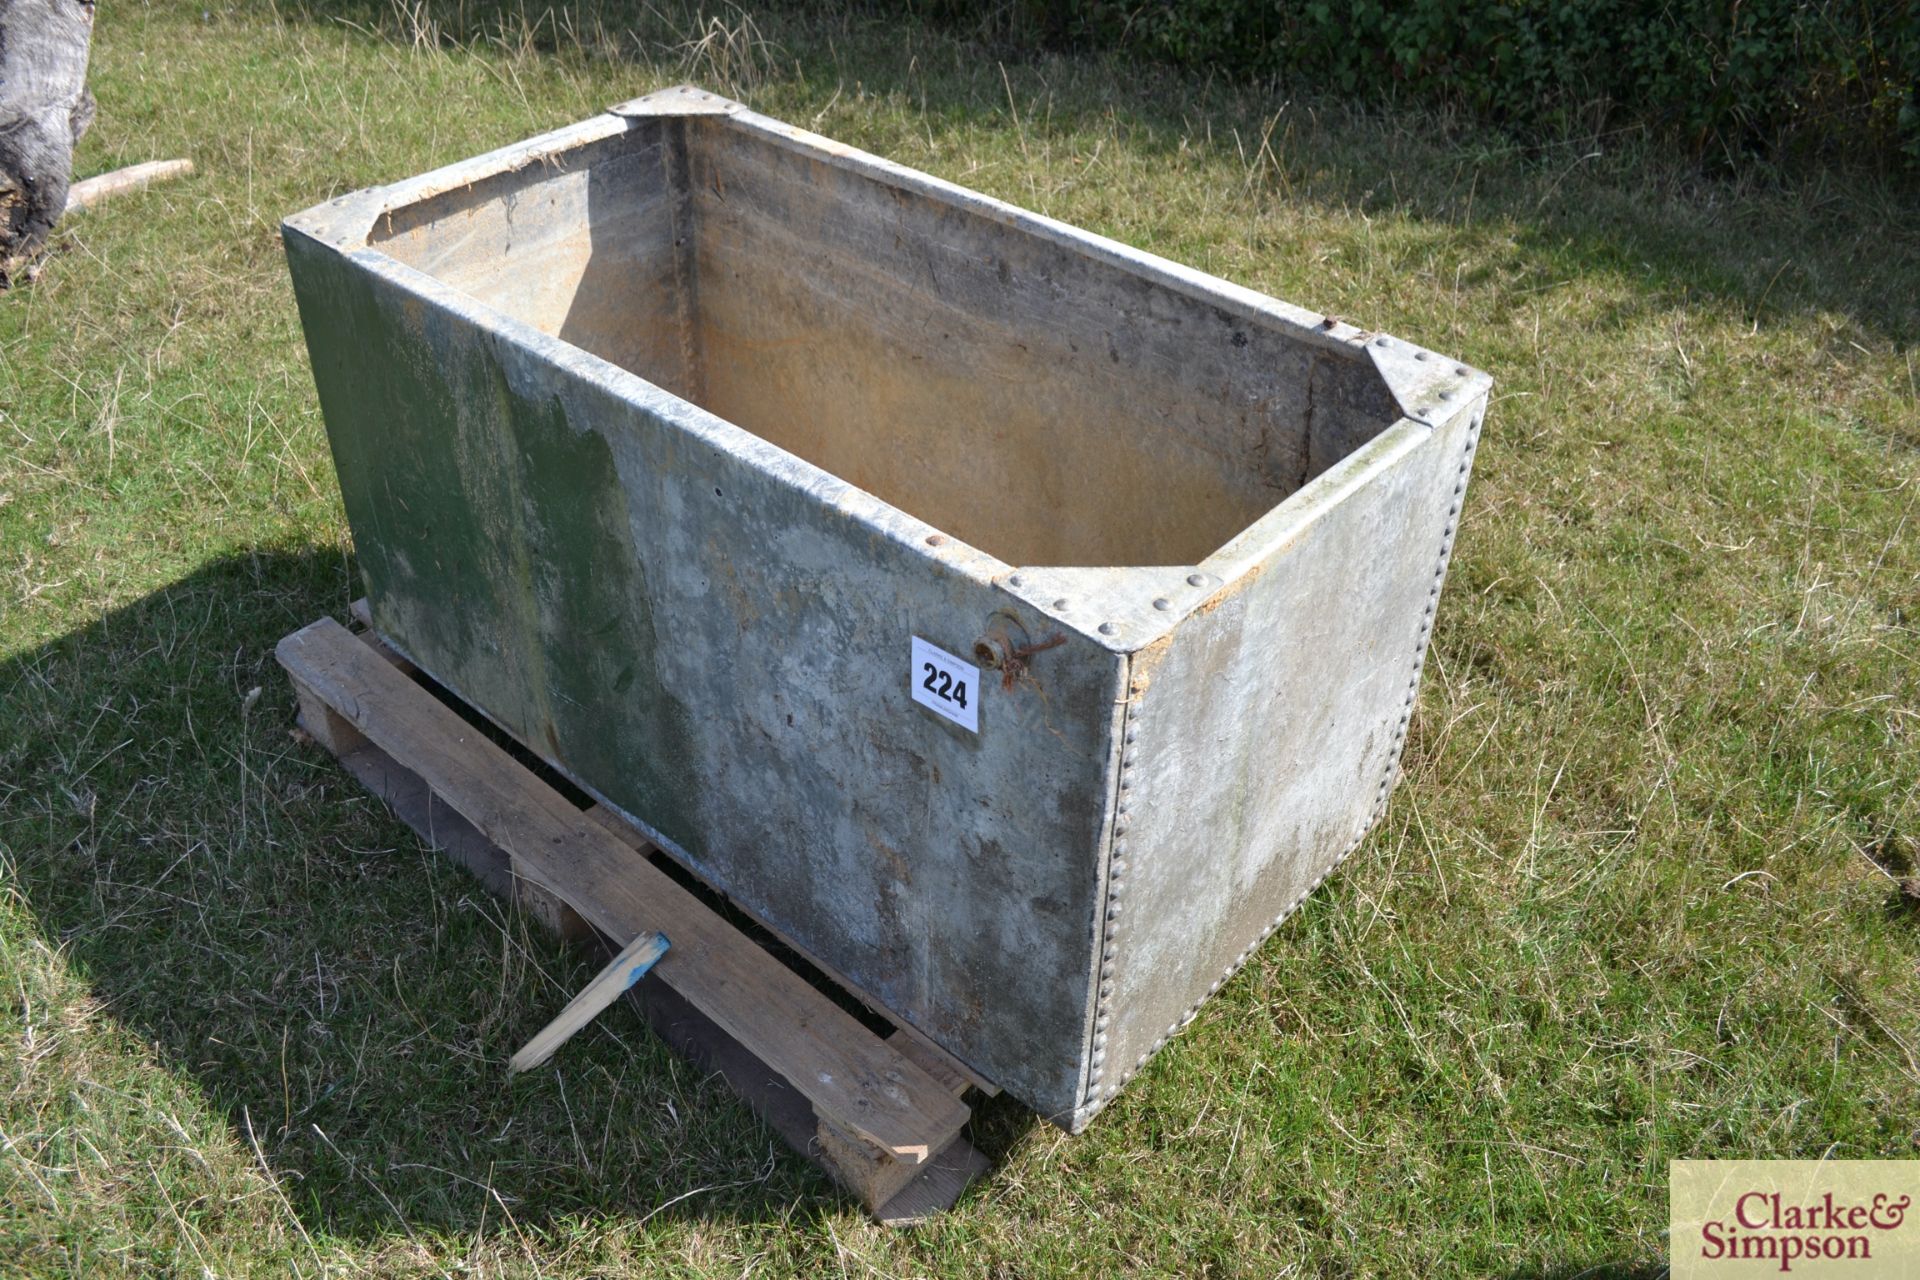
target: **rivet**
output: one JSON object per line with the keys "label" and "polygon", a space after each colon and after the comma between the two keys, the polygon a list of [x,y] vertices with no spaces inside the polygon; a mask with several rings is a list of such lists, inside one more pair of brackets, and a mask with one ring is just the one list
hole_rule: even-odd
{"label": "rivet", "polygon": [[1430,354],[1425,351],[1417,351],[1414,358],[1418,361],[1424,362],[1430,360]]}
{"label": "rivet", "polygon": [[947,539],[944,535],[938,534],[928,535],[925,541],[930,546],[939,546],[945,543]]}
{"label": "rivet", "polygon": [[1110,865],[1111,876],[1117,881],[1126,874],[1128,864],[1125,859],[1115,858]]}
{"label": "rivet", "polygon": [[1097,629],[1100,634],[1111,636],[1116,633],[1116,629],[1111,622],[1103,622],[1098,625]]}
{"label": "rivet", "polygon": [[1061,598],[1054,601],[1052,606],[1054,609],[1063,611],[1067,609],[1069,603],[1067,599]]}
{"label": "rivet", "polygon": [[1385,347],[1389,345],[1389,339],[1383,335],[1375,339],[1375,346]]}
{"label": "rivet", "polygon": [[1096,1029],[1100,1031],[1104,1031],[1110,1023],[1110,1015],[1103,1013],[1096,1018]]}
{"label": "rivet", "polygon": [[1454,370],[1455,375],[1459,377],[1466,377],[1470,375],[1470,370],[1464,366],[1457,366]]}
{"label": "rivet", "polygon": [[1153,606],[1156,610],[1165,611],[1172,609],[1171,602],[1167,599],[1163,597],[1157,598],[1153,601]]}
{"label": "rivet", "polygon": [[1453,391],[1443,390],[1438,393],[1438,398],[1443,401],[1450,401],[1455,398]]}
{"label": "rivet", "polygon": [[1008,582],[1010,586],[1019,587],[1023,585],[1023,580],[1020,575],[1016,574],[1009,577]]}
{"label": "rivet", "polygon": [[1110,920],[1119,917],[1122,913],[1123,907],[1123,903],[1111,897],[1108,906],[1107,913]]}
{"label": "rivet", "polygon": [[1200,587],[1206,585],[1207,580],[1204,574],[1195,573],[1188,576],[1186,580],[1189,586]]}

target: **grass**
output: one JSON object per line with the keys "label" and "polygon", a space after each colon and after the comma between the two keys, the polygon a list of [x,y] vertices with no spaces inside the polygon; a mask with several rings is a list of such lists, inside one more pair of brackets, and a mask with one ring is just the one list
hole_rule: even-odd
{"label": "grass", "polygon": [[[515,11],[459,5],[220,7],[162,1],[102,9],[93,66],[101,113],[79,169],[191,154],[197,175],[68,221],[40,281],[0,298],[0,1264],[4,1274],[942,1275],[1654,1276],[1663,1270],[1666,1160],[1681,1156],[1920,1156],[1920,908],[1900,885],[1920,873],[1920,240],[1911,187],[1843,171],[1704,179],[1614,137],[1523,150],[1444,119],[1347,108],[1081,58],[1025,57],[921,26],[828,9]],[[277,219],[330,196],[464,157],[688,77],[877,152],[1262,289],[1462,356],[1498,379],[1398,794],[1371,840],[1080,1139],[1066,1140],[1000,1102],[979,1109],[973,1135],[999,1168],[948,1217],[911,1234],[876,1229],[732,1100],[616,1015],[570,1044],[557,1069],[506,1086],[503,1060],[585,977],[585,967],[416,842],[315,749],[296,744],[272,642],[352,595],[351,551],[278,246]]]}

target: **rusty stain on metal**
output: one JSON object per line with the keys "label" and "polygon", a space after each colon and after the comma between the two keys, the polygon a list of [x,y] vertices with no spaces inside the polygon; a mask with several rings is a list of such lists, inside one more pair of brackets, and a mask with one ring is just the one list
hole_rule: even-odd
{"label": "rusty stain on metal", "polygon": [[974,653],[984,666],[1002,672],[1002,689],[1011,693],[1021,677],[1028,673],[1031,657],[1066,644],[1066,635],[1057,631],[1044,641],[1028,643],[1015,642],[1003,629],[990,629],[986,637],[976,643]]}

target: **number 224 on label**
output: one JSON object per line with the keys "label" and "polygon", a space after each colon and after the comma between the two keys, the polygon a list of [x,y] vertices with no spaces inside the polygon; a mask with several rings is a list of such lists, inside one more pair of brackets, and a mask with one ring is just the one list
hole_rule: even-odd
{"label": "number 224 on label", "polygon": [[912,642],[909,687],[914,701],[962,727],[977,733],[979,729],[979,698],[982,685],[979,668],[914,635]]}

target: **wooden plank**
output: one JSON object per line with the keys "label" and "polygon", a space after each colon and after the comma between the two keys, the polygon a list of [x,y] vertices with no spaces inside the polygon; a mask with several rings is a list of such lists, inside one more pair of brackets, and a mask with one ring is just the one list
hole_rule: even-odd
{"label": "wooden plank", "polygon": [[379,655],[404,674],[411,676],[417,673],[417,667],[391,647],[373,628],[368,597],[360,597],[349,604],[349,616],[363,629],[359,634],[360,640],[374,649]]}
{"label": "wooden plank", "polygon": [[297,677],[291,680],[298,705],[296,724],[310,736],[337,757],[345,756],[367,745],[366,740],[353,726],[340,716]]}
{"label": "wooden plank", "polygon": [[969,1184],[990,1170],[992,1162],[963,1138],[956,1140],[926,1165],[924,1170],[889,1200],[871,1211],[883,1225],[898,1227],[917,1225],[952,1207]]}
{"label": "wooden plank", "polygon": [[[908,1167],[917,1171],[913,1181],[884,1201],[870,1195],[888,1184],[858,1178],[864,1159],[843,1167],[820,1143],[819,1122],[807,1098],[651,973],[628,993],[629,1001],[667,1043],[696,1066],[719,1074],[739,1097],[796,1151],[816,1164],[860,1200],[879,1220],[895,1226],[918,1222],[950,1206],[969,1182],[991,1166],[960,1136],[934,1159]],[[339,760],[351,775],[382,800],[427,843],[462,864],[494,894],[509,898],[531,886],[510,876],[510,857],[432,793],[422,780],[376,745],[366,743]],[[964,1077],[947,1071],[913,1036],[897,1030],[887,1041],[959,1097],[969,1084]],[[601,934],[582,921],[583,941],[612,954]]]}
{"label": "wooden plank", "polygon": [[941,1084],[957,1097],[962,1097],[969,1087],[973,1087],[973,1078],[957,1060],[925,1039],[917,1031],[898,1026],[886,1042]]}
{"label": "wooden plank", "polygon": [[754,1054],[787,1078],[821,1116],[904,1161],[919,1163],[944,1150],[959,1133],[970,1112],[942,1085],[720,919],[699,900],[571,805],[487,738],[382,660],[332,619],[323,619],[282,640],[275,653],[285,668],[369,740],[408,764],[442,799],[596,927],[618,938],[670,926],[677,943],[656,969],[663,980]]}
{"label": "wooden plank", "polygon": [[598,933],[584,918],[559,896],[546,889],[516,860],[508,858],[512,881],[512,897],[521,908],[536,919],[547,930],[567,942],[580,942],[597,939]]}
{"label": "wooden plank", "polygon": [[818,1121],[806,1098],[661,980],[657,969],[629,993],[655,1031],[681,1055],[703,1069],[719,1074],[731,1089],[793,1149],[810,1159],[856,1197],[886,1226],[915,1225],[952,1206],[966,1186],[992,1166],[964,1137],[957,1137],[934,1158],[909,1168],[913,1174],[902,1190],[879,1202],[867,1197],[852,1171],[834,1161],[819,1142]]}
{"label": "wooden plank", "polygon": [[418,776],[394,761],[386,752],[370,743],[338,759],[342,766],[428,843],[465,867],[491,892],[502,897],[511,897],[515,889],[507,855],[431,792]]}
{"label": "wooden plank", "polygon": [[[896,1030],[888,1042],[945,1085],[957,1078],[962,1086],[950,1090],[959,1097],[969,1085],[988,1097],[998,1095],[998,1088],[870,996],[840,973],[761,918],[758,914],[736,903],[736,907],[794,953],[872,1011],[896,1025]],[[614,810],[596,803],[586,813],[627,846],[645,855],[656,851],[655,846]],[[915,1052],[907,1052],[910,1044]]]}
{"label": "wooden plank", "polygon": [[[969,1181],[988,1165],[962,1138],[935,1160],[916,1166],[897,1161],[878,1148],[821,1117],[816,1128],[817,1157],[841,1183],[878,1216],[918,1180],[931,1179],[934,1185],[946,1185],[936,1165],[943,1169],[964,1168],[969,1171],[950,1187],[951,1193],[937,1208],[947,1208]],[[953,1060],[905,1029],[896,1029],[887,1042],[959,1097],[970,1087],[966,1076],[949,1065]]]}
{"label": "wooden plank", "polygon": [[645,932],[637,936],[623,949],[544,1027],[509,1060],[509,1074],[518,1074],[542,1065],[569,1039],[641,980],[670,947],[669,940],[661,933]]}
{"label": "wooden plank", "polygon": [[818,1120],[814,1137],[820,1163],[845,1187],[870,1208],[876,1210],[900,1192],[920,1173],[926,1171],[927,1163],[911,1164],[893,1158],[886,1152],[823,1118]]}

